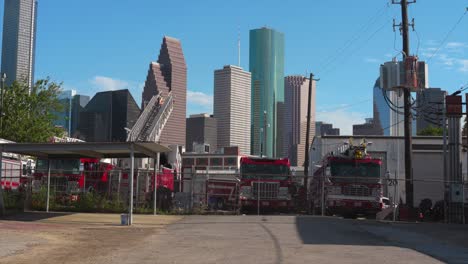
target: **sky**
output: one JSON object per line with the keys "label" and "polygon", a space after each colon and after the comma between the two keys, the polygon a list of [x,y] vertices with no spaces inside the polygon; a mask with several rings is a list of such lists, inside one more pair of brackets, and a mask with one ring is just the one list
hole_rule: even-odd
{"label": "sky", "polygon": [[[265,26],[271,27],[285,34],[285,75],[314,73],[321,80],[317,83],[316,120],[333,123],[344,134],[352,134],[352,124],[363,123],[365,117],[372,117],[372,89],[379,72],[379,65],[395,56],[401,57],[401,35],[392,29],[393,19],[400,23],[400,5],[393,5],[387,0],[369,0],[355,1],[333,0],[322,1],[300,0],[281,1],[277,0],[224,1],[140,0],[136,1],[116,0],[82,0],[78,1],[50,0],[39,0],[36,57],[36,79],[50,77],[53,81],[62,82],[64,89],[75,89],[80,94],[92,96],[99,91],[129,89],[139,106],[143,88],[150,62],[157,60],[163,36],[167,35],[180,39],[188,68],[188,102],[187,115],[205,112],[212,114],[214,71],[228,64],[237,64],[238,59],[237,44],[239,37],[241,42],[241,66],[248,71],[249,30]],[[452,0],[448,1],[422,0],[409,6],[409,18],[415,18],[415,31],[410,32],[410,51],[429,63],[429,85],[452,92],[468,83],[468,14],[464,15],[468,0]],[[4,13],[4,1],[0,0],[0,14]]]}

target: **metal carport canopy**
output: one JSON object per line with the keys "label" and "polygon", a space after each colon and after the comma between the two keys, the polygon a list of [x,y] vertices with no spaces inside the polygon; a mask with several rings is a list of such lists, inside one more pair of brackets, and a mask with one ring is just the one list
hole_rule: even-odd
{"label": "metal carport canopy", "polygon": [[[59,143],[6,143],[0,144],[0,152],[9,152],[24,155],[32,156],[50,160],[68,158],[114,158],[130,158],[130,175],[129,186],[130,193],[128,219],[128,224],[131,225],[133,221],[133,197],[134,165],[134,158],[145,157],[157,158],[159,152],[171,152],[169,148],[153,142],[75,142],[71,143],[67,142]],[[50,164],[49,162],[48,169],[46,212],[49,212],[50,188]],[[4,207],[2,190],[0,187],[0,216],[4,214]],[[0,180],[2,176],[2,154],[0,154]],[[156,198],[154,203],[156,206]]]}
{"label": "metal carport canopy", "polygon": [[151,142],[80,142],[66,143],[60,142],[62,143],[8,143],[0,144],[0,151],[4,152],[8,152],[48,159],[79,158],[128,158],[131,153],[132,144],[135,158],[148,157],[156,157],[157,153],[165,152],[169,152],[172,150],[167,147],[157,143]]}

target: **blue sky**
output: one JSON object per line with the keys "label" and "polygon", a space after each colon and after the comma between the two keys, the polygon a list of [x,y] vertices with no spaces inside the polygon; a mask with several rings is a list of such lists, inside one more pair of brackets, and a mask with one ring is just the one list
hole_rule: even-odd
{"label": "blue sky", "polygon": [[[225,65],[237,63],[237,39],[240,31],[241,45],[241,66],[248,70],[248,34],[250,29],[267,26],[277,29],[285,34],[285,74],[303,74],[312,71],[321,79],[317,86],[317,118],[332,123],[341,128],[344,133],[351,133],[351,124],[361,122],[372,115],[372,87],[379,73],[379,65],[395,56],[401,48],[401,36],[392,30],[392,19],[400,20],[400,10],[398,5],[390,5],[388,0],[373,0],[353,1],[333,0],[321,1],[299,0],[281,1],[277,0],[223,1],[140,0],[136,1],[112,0],[83,0],[77,1],[39,0],[36,64],[36,78],[49,77],[64,84],[65,89],[75,89],[82,94],[92,95],[102,90],[129,88],[140,105],[142,88],[150,61],[156,61],[163,35],[173,36],[181,40],[188,67],[188,114],[212,111],[213,71]],[[429,82],[431,86],[453,91],[468,82],[468,13],[441,46],[448,32],[463,14],[468,4],[468,0],[456,0],[444,1],[426,0],[410,5],[408,17],[415,18],[416,32],[411,32],[411,51],[425,61],[432,56],[429,62]],[[5,4],[0,0],[1,15]]]}

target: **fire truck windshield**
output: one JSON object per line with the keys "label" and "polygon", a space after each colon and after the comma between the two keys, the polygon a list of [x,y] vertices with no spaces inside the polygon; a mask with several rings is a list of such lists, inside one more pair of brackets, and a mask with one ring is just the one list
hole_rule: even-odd
{"label": "fire truck windshield", "polygon": [[353,163],[345,162],[347,163],[337,162],[332,162],[330,166],[331,168],[331,180],[335,182],[366,182],[370,181],[373,182],[377,182],[380,178],[380,165],[373,163]]}
{"label": "fire truck windshield", "polygon": [[242,179],[257,179],[278,180],[287,180],[289,176],[289,167],[285,165],[261,164],[241,164],[241,175]]}
{"label": "fire truck windshield", "polygon": [[[80,159],[65,159],[61,160],[50,160],[51,164],[50,168],[52,173],[56,173],[59,171],[63,173],[70,174],[79,174],[80,163]],[[38,159],[36,167],[36,172],[46,173],[48,168],[47,166],[48,162],[47,160]]]}

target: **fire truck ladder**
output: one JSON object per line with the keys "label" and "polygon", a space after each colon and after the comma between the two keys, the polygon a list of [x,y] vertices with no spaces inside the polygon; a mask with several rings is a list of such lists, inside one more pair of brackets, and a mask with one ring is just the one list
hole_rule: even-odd
{"label": "fire truck ladder", "polygon": [[[160,136],[163,129],[172,112],[173,108],[173,97],[170,92],[167,97],[164,98],[158,95],[153,96],[133,127],[128,134],[127,141],[131,142],[138,141],[146,141],[155,142],[159,141]],[[162,105],[161,104],[162,99],[164,101]]]}

